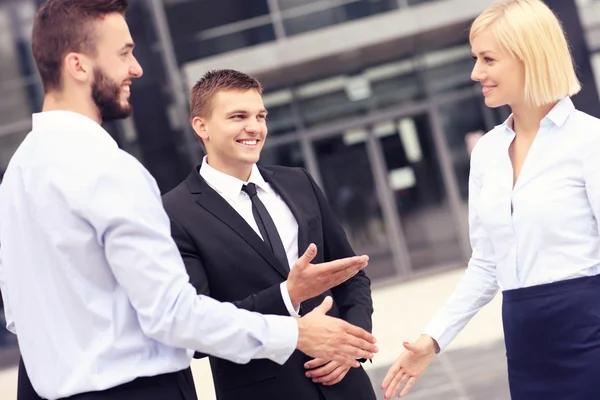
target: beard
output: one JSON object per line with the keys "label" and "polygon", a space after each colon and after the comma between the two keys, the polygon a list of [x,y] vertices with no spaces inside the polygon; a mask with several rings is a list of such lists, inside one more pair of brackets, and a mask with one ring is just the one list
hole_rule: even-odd
{"label": "beard", "polygon": [[120,100],[121,89],[121,85],[116,83],[102,72],[99,68],[94,68],[94,82],[92,85],[92,98],[99,110],[102,120],[109,121],[127,118],[132,115],[132,108],[127,100],[127,104],[123,105]]}

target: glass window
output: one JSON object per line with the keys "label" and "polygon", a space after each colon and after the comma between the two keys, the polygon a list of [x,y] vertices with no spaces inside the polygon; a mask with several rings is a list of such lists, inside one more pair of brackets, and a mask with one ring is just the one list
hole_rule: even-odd
{"label": "glass window", "polygon": [[271,22],[267,0],[246,0],[242,1],[230,0],[222,0],[217,2],[206,0],[194,0],[192,1],[180,2],[166,7],[166,13],[178,61],[182,63],[209,56],[274,40],[275,36]]}
{"label": "glass window", "polygon": [[363,128],[342,133],[338,136],[313,142],[322,181],[322,188],[332,209],[343,227],[350,243],[357,254],[368,254],[370,258],[367,274],[373,280],[392,277],[397,273],[395,268],[387,232],[386,222],[383,217],[376,188],[372,169],[365,143],[366,132]]}
{"label": "glass window", "polygon": [[422,70],[423,78],[427,83],[430,91],[434,93],[450,91],[472,86],[471,74],[473,66],[473,62],[469,45],[460,45],[430,52],[425,54],[423,58],[424,69]]}
{"label": "glass window", "polygon": [[375,125],[374,132],[379,139],[383,150],[389,184],[394,196],[412,266],[415,271],[446,264],[462,262],[462,258],[456,228],[448,200],[434,143],[428,114],[419,114],[394,121],[381,122]]}
{"label": "glass window", "polygon": [[[29,44],[14,36],[11,27],[10,14],[6,8],[0,8],[0,126],[16,123],[26,119],[30,119],[32,111],[38,108],[37,76],[30,71],[24,70],[30,60],[29,55]],[[24,78],[23,75],[32,75]]]}
{"label": "glass window", "polygon": [[[262,150],[258,165],[278,165],[292,167],[305,167],[304,160],[299,142],[295,142],[289,144],[267,147]],[[266,143],[268,144],[268,139]]]}
{"label": "glass window", "polygon": [[423,79],[428,82],[429,89],[433,93],[447,92],[461,89],[473,86],[473,82],[470,77],[473,64],[470,60],[461,60],[423,71]]}
{"label": "glass window", "polygon": [[371,68],[358,75],[348,76],[338,76],[302,85],[297,88],[297,96],[303,122],[306,127],[312,127],[330,123],[333,121],[365,115],[374,108],[384,108],[408,103],[425,98],[426,94],[422,80],[412,68],[412,62],[408,62],[386,64],[379,67]]}
{"label": "glass window", "polygon": [[336,4],[326,0],[279,0],[279,5],[283,20],[284,28],[286,35],[291,36],[305,32],[322,28],[389,11],[398,8],[398,0],[381,0],[377,1],[367,0],[362,0],[348,1],[341,5]]}
{"label": "glass window", "polygon": [[440,106],[439,109],[447,144],[451,155],[462,199],[466,201],[468,196],[468,183],[470,167],[470,153],[476,142],[488,129],[484,115],[484,106],[483,101],[479,96],[460,101],[448,103]]}
{"label": "glass window", "polygon": [[286,11],[292,9],[304,6],[306,8],[313,7],[316,5],[322,4],[324,0],[277,0],[280,11]]}
{"label": "glass window", "polygon": [[165,10],[170,29],[174,39],[184,36],[194,34],[200,31],[214,28],[229,24],[236,23],[258,17],[268,15],[269,11],[267,0],[220,0],[217,2],[213,0],[191,0],[187,1],[179,1],[174,4],[166,6]]}
{"label": "glass window", "polygon": [[267,24],[227,34],[216,36],[209,32],[205,33],[200,32],[197,34],[188,36],[173,40],[174,48],[178,62],[181,64],[202,58],[243,48],[253,46],[258,44],[275,40],[275,34],[272,24]]}
{"label": "glass window", "polygon": [[2,175],[5,170],[11,158],[18,147],[24,139],[28,132],[15,132],[17,133],[8,134],[0,137],[0,175]]}
{"label": "glass window", "polygon": [[359,115],[365,115],[369,108],[371,92],[370,83],[363,78],[359,77],[353,79],[349,77],[339,75],[333,77],[299,86],[296,92],[299,104],[301,114],[305,127],[312,127],[333,121]]}
{"label": "glass window", "polygon": [[0,82],[0,126],[17,123],[26,120],[30,120],[32,112],[39,110],[40,106],[38,106],[39,100],[38,95],[37,78],[18,78],[14,80],[6,82]]}
{"label": "glass window", "polygon": [[378,108],[385,108],[393,105],[396,106],[417,100],[423,99],[427,96],[422,80],[415,71],[403,72],[405,71],[394,71],[390,68],[391,72],[377,78],[372,83],[373,96]]}
{"label": "glass window", "polygon": [[436,1],[441,1],[439,0],[407,0],[407,4],[410,6],[417,5],[423,3],[431,2]]}
{"label": "glass window", "polygon": [[292,91],[288,89],[278,91],[263,93],[263,101],[268,112],[267,120],[268,132],[268,136],[279,136],[295,132],[297,131],[293,115],[292,104]]}
{"label": "glass window", "polygon": [[470,155],[473,148],[479,139],[496,125],[502,123],[510,113],[510,109],[506,106],[495,108],[487,108],[481,95],[470,98],[446,103],[439,106],[439,113],[454,167],[462,199],[466,202],[468,197],[468,183],[470,167]]}

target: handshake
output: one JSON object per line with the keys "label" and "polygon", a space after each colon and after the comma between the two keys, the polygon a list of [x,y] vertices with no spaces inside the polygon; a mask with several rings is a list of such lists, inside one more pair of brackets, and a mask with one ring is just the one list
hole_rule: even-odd
{"label": "handshake", "polygon": [[[332,306],[332,298],[327,296],[321,304],[303,317],[298,319],[299,335],[297,349],[315,358],[304,365],[307,370],[306,376],[316,382],[331,386],[341,381],[351,367],[359,368],[358,359],[372,359],[378,350],[374,336],[362,329],[339,319],[330,317],[326,315]],[[302,302],[318,295],[350,279],[368,264],[368,256],[357,256],[314,265],[309,263],[316,256],[316,247],[311,244],[303,255],[292,268],[287,281],[288,290],[292,304],[296,307]],[[427,335],[423,335],[415,343],[404,343],[405,350],[389,370],[381,386],[385,393],[384,398],[389,399],[393,397],[402,389],[399,397],[403,397],[409,392],[415,381],[428,367],[439,348],[436,341]]]}

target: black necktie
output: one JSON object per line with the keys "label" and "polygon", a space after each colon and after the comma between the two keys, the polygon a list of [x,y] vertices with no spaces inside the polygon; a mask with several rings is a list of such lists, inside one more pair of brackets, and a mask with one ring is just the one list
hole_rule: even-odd
{"label": "black necktie", "polygon": [[254,218],[257,224],[262,237],[265,242],[270,248],[274,254],[283,264],[288,270],[289,268],[286,252],[273,220],[262,202],[257,195],[256,185],[253,183],[249,183],[243,186],[242,190],[248,194],[252,202],[252,210]]}

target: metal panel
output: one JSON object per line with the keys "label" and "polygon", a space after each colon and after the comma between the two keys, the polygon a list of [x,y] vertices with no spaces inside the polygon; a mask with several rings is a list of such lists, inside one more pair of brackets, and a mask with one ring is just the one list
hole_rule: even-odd
{"label": "metal panel", "polygon": [[452,161],[452,157],[448,149],[443,127],[439,114],[437,101],[431,100],[429,115],[433,138],[435,145],[436,153],[440,163],[441,172],[449,202],[450,209],[454,220],[459,242],[464,260],[470,259],[471,249],[468,232],[468,226],[466,221],[462,212],[463,208],[456,175],[454,171],[454,166]]}
{"label": "metal panel", "polygon": [[[161,50],[161,57],[166,71],[167,79],[166,88],[170,93],[174,103],[175,116],[178,127],[183,130],[185,144],[188,149],[195,149],[197,141],[189,122],[189,114],[186,96],[191,90],[191,88],[186,88],[182,80],[181,72],[179,69],[167,20],[164,7],[163,0],[150,0],[148,4],[152,17],[152,21],[157,35]],[[202,157],[202,152],[190,151],[186,154],[188,154],[190,169],[201,163]]]}
{"label": "metal panel", "polygon": [[384,42],[417,35],[433,30],[473,19],[488,6],[493,3],[493,0],[479,0],[475,3],[471,0],[442,0],[411,7],[406,7],[379,15],[326,28],[277,41],[249,47],[187,63],[183,68],[187,82],[193,82],[195,78],[212,69],[225,68],[242,69],[247,73],[256,75],[271,71],[276,71],[294,65],[308,62],[333,55],[356,51],[361,48],[379,44]]}
{"label": "metal panel", "polygon": [[375,185],[380,203],[384,221],[387,232],[395,267],[401,276],[406,276],[410,274],[412,269],[412,265],[404,234],[401,227],[400,217],[387,178],[387,169],[385,163],[384,154],[380,142],[374,133],[371,127],[368,134],[366,145],[373,174]]}

